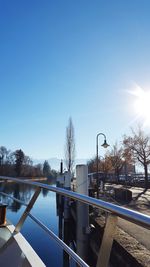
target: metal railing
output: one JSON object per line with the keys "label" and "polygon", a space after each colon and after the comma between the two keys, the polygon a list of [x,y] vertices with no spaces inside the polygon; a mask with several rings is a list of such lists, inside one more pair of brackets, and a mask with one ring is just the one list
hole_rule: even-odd
{"label": "metal railing", "polygon": [[26,206],[26,208],[15,228],[15,233],[18,233],[22,227],[24,222],[28,216],[35,222],[53,238],[74,260],[80,266],[88,267],[87,263],[86,263],[69,247],[59,238],[50,230],[39,220],[34,216],[30,212],[40,193],[42,188],[70,198],[103,210],[109,213],[108,214],[104,232],[99,254],[98,253],[97,267],[106,267],[108,264],[111,249],[113,240],[113,234],[112,234],[115,230],[117,223],[117,217],[119,217],[148,229],[150,229],[150,216],[143,214],[139,212],[135,211],[98,199],[97,199],[60,188],[55,187],[37,182],[28,181],[26,180],[8,177],[0,176],[0,179],[6,181],[10,180],[17,183],[31,185],[36,187],[36,190],[29,203],[27,204],[5,193],[1,192],[0,193],[13,199],[17,201]]}

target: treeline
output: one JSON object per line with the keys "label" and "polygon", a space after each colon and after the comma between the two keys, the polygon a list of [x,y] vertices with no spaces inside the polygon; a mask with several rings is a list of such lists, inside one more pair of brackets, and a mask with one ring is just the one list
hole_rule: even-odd
{"label": "treeline", "polygon": [[5,147],[4,146],[0,146],[0,175],[3,176],[11,176],[16,177],[14,176],[21,177],[40,177],[44,176],[54,178],[56,177],[57,173],[55,170],[52,170],[47,160],[43,164],[41,163],[34,165],[33,162],[29,156],[25,155],[25,153],[20,149],[17,150],[13,152]]}
{"label": "treeline", "polygon": [[[106,178],[108,173],[114,173],[117,178],[118,178],[118,183],[120,174],[124,174],[126,175],[130,173],[134,173],[135,171],[136,166],[140,166],[139,165],[143,168],[143,172],[145,176],[145,186],[147,189],[148,185],[148,169],[150,165],[150,136],[144,132],[144,130],[139,126],[138,128],[134,129],[131,130],[131,134],[127,136],[125,135],[124,135],[122,140],[119,144],[117,143],[111,147],[111,150],[107,151],[104,157],[99,157],[98,160],[98,171],[101,172],[105,173]],[[96,159],[95,157],[88,161],[88,165],[89,173],[96,172],[97,172],[97,157]]]}

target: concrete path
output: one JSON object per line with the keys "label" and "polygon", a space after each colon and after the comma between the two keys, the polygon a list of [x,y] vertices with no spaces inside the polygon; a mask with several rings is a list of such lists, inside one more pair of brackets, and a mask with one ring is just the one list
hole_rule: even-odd
{"label": "concrete path", "polygon": [[[132,195],[133,199],[129,204],[123,206],[132,209],[145,214],[150,215],[150,189],[146,190],[146,192],[143,188],[131,187],[127,187],[128,189],[132,191]],[[135,223],[128,222],[120,218],[118,218],[118,226],[123,230],[133,237],[141,244],[146,248],[149,250],[150,250],[150,230],[148,230],[140,226],[133,224]],[[124,187],[121,185],[115,185],[115,187]]]}
{"label": "concrete path", "polygon": [[128,222],[120,218],[118,220],[118,226],[123,230],[133,237],[141,244],[146,248],[149,250],[150,250],[150,230],[148,230],[132,223],[130,222]]}

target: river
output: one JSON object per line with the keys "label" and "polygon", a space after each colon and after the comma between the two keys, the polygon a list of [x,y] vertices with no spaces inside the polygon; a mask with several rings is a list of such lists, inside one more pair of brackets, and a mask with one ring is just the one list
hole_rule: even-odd
{"label": "river", "polygon": [[[22,228],[21,232],[37,253],[43,261],[47,267],[63,266],[63,252],[62,250],[53,239],[52,239],[34,222],[33,222],[31,218],[27,218]],[[38,198],[31,212],[31,213],[39,219],[50,229],[56,234],[58,235],[58,218],[56,212],[56,194],[43,189]],[[8,183],[4,187],[3,192],[8,193],[16,198],[20,199],[26,203],[28,203],[32,196],[34,192],[34,187],[28,186],[28,185]],[[7,211],[7,219],[11,221],[15,226],[26,207],[9,198],[4,197],[0,195],[0,200],[3,202],[8,204]]]}

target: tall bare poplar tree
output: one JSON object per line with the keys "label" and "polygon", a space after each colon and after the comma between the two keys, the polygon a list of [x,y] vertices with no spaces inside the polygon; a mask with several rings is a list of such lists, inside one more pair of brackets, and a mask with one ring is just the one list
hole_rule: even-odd
{"label": "tall bare poplar tree", "polygon": [[68,126],[66,128],[66,136],[65,153],[65,159],[67,170],[71,172],[73,171],[73,167],[75,158],[75,143],[74,132],[74,128],[71,117],[70,117],[68,122]]}

